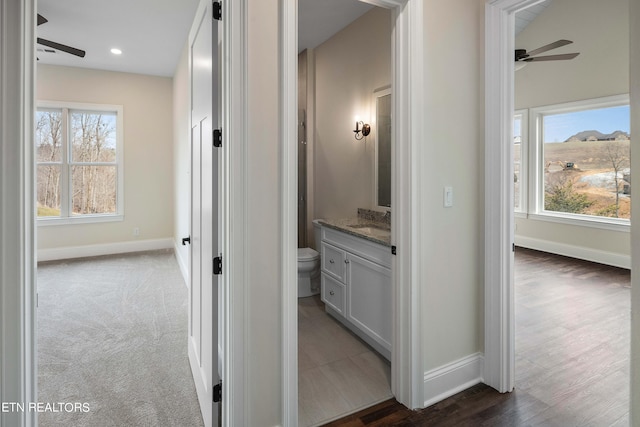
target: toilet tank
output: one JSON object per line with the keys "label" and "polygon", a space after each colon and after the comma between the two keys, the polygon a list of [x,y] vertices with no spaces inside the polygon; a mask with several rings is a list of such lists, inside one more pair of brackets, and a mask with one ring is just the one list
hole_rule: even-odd
{"label": "toilet tank", "polygon": [[314,240],[313,249],[320,253],[321,233],[321,224],[319,223],[320,219],[316,219],[312,221],[314,230]]}

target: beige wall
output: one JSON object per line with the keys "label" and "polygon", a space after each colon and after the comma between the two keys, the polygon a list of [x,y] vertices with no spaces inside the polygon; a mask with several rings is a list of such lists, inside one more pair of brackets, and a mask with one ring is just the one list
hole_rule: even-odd
{"label": "beige wall", "polygon": [[[425,54],[424,93],[425,112],[424,123],[425,135],[418,137],[423,145],[417,161],[419,181],[415,201],[421,220],[415,236],[420,264],[418,268],[422,283],[422,346],[425,372],[483,350],[480,335],[482,324],[482,249],[483,199],[479,196],[483,187],[483,100],[482,95],[484,84],[482,67],[484,7],[484,0],[424,0],[424,50]],[[452,208],[443,208],[443,186],[453,186],[454,204]]]}
{"label": "beige wall", "polygon": [[[37,70],[37,89],[36,96],[38,100],[123,105],[124,115],[124,221],[103,223],[50,226],[38,227],[38,249],[51,249],[155,239],[165,239],[173,236],[172,91],[172,80],[168,78],[47,65],[38,65]],[[138,227],[141,233],[137,238],[133,236],[133,227]]]}
{"label": "beige wall", "polygon": [[[580,52],[580,56],[570,61],[530,64],[516,72],[515,101],[516,109],[537,107],[625,93],[629,93],[629,45],[628,0],[554,0],[537,19],[520,33],[516,40],[516,47],[530,50],[560,39],[574,40],[573,44],[550,52],[547,54]],[[617,260],[628,260],[630,253],[630,236],[628,232],[597,229],[516,217],[516,243],[522,242],[523,238],[538,239],[543,247],[537,248],[557,252],[568,251],[567,255],[582,255],[601,262],[613,263]]]}
{"label": "beige wall", "polygon": [[365,123],[371,123],[376,114],[373,99],[374,90],[391,83],[391,11],[379,8],[374,8],[315,49],[315,96],[314,169],[314,202],[315,218],[335,219],[356,216],[357,208],[368,208],[372,207],[373,181],[373,165],[375,142],[373,132],[365,139],[358,141],[354,139],[355,116],[359,115]]}
{"label": "beige wall", "polygon": [[249,0],[248,4],[247,63],[247,97],[246,108],[248,128],[246,137],[248,142],[245,161],[247,173],[246,198],[246,223],[242,225],[245,235],[244,248],[247,286],[245,294],[244,309],[248,319],[244,358],[247,393],[245,426],[274,426],[282,424],[282,404],[281,397],[283,372],[282,319],[282,270],[281,249],[283,244],[283,231],[281,221],[280,173],[282,166],[280,154],[281,141],[279,92],[280,58],[277,54],[279,43],[279,0]]}
{"label": "beige wall", "polygon": [[[430,0],[425,2],[424,48],[425,52],[424,100],[426,116],[421,118],[428,134],[419,137],[423,145],[417,162],[419,181],[415,203],[422,218],[415,236],[421,264],[417,266],[422,284],[422,341],[425,372],[481,351],[483,258],[481,248],[483,163],[482,125],[483,91],[482,65],[484,8],[484,0],[457,0],[445,2]],[[374,112],[371,102],[374,89],[390,83],[390,20],[388,10],[374,9],[315,50],[316,67],[315,202],[316,218],[335,218],[355,215],[357,208],[372,205],[372,184],[373,139],[369,137],[366,144],[353,138],[354,114],[365,116]],[[454,207],[443,208],[443,186],[453,186]],[[358,57],[354,52],[367,51],[370,57]]]}
{"label": "beige wall", "polygon": [[190,154],[190,100],[189,91],[188,42],[184,47],[173,78],[173,168],[174,174],[173,178],[174,194],[174,222],[173,226],[176,250],[176,256],[186,280],[187,279],[189,262],[189,246],[182,246],[181,239],[190,235],[190,167],[191,163]]}
{"label": "beige wall", "polygon": [[[632,220],[632,253],[633,259],[631,295],[631,361],[630,366],[631,388],[630,409],[631,407],[630,426],[640,426],[640,275],[638,271],[640,267],[640,223],[635,216]],[[630,88],[631,104],[631,135],[640,135],[640,77],[640,27],[640,2],[630,1],[630,66],[632,79]],[[632,150],[632,169],[640,170],[640,157],[637,152]],[[640,212],[640,201],[636,198],[632,198],[632,211]],[[640,185],[640,175],[635,173],[632,177],[632,184],[637,189]]]}

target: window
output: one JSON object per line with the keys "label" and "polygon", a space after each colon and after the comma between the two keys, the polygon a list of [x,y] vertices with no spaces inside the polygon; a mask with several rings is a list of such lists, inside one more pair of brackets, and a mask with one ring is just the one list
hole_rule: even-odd
{"label": "window", "polygon": [[534,195],[535,214],[551,216],[559,218],[628,225],[630,216],[631,189],[630,184],[630,116],[628,96],[616,96],[604,98],[532,109],[530,118],[535,125],[531,133],[531,140],[535,141],[537,182],[536,188],[528,187]]}
{"label": "window", "polygon": [[48,103],[42,105],[37,109],[35,119],[36,123],[35,136],[37,183],[37,215],[40,222],[61,223],[121,220],[123,211],[122,200],[123,189],[122,164],[122,106],[101,106],[77,104],[56,105]]}

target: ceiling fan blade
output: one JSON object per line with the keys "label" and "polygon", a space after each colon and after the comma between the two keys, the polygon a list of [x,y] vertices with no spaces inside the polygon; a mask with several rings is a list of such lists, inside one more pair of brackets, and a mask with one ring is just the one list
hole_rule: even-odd
{"label": "ceiling fan blade", "polygon": [[41,15],[39,14],[37,14],[37,26],[41,25],[48,22],[48,20]]}
{"label": "ceiling fan blade", "polygon": [[70,54],[83,58],[85,56],[86,52],[82,50],[65,45],[44,39],[37,37],[37,43],[57,50],[63,51]]}
{"label": "ceiling fan blade", "polygon": [[526,53],[530,56],[529,57],[554,49],[573,43],[572,41],[566,40],[562,39],[564,40],[559,40]]}
{"label": "ceiling fan blade", "polygon": [[563,54],[543,56],[539,57],[529,58],[522,60],[525,62],[539,62],[544,61],[565,60],[569,60],[574,58],[578,56],[580,54],[578,53],[570,53],[568,54]]}

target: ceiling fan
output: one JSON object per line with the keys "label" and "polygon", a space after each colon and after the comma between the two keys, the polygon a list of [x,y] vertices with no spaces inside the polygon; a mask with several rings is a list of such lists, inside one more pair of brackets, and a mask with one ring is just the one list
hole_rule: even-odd
{"label": "ceiling fan", "polygon": [[[53,49],[62,51],[79,57],[84,58],[86,53],[84,50],[79,49],[62,44],[45,39],[38,37],[36,42],[39,44]],[[37,13],[37,25],[39,26],[49,21],[41,15]]]}
{"label": "ceiling fan", "polygon": [[524,49],[515,49],[515,69],[516,71],[524,67],[527,63],[532,62],[550,61],[559,60],[569,60],[574,58],[580,54],[578,53],[572,53],[541,56],[535,56],[542,53],[573,43],[571,40],[559,40],[528,52]]}

